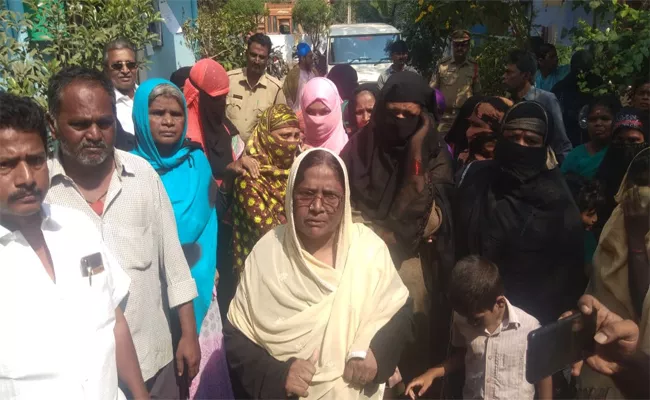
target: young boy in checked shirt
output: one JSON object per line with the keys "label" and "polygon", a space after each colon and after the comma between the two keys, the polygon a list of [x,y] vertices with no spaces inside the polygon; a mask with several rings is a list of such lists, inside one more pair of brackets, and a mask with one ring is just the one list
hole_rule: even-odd
{"label": "young boy in checked shirt", "polygon": [[[424,395],[434,380],[459,370],[464,367],[465,371],[465,381],[463,392],[463,399],[534,399],[535,387],[525,380],[527,337],[528,333],[541,326],[537,320],[522,310],[510,304],[504,295],[504,290],[497,266],[481,256],[468,256],[459,261],[453,269],[449,286],[449,297],[453,310],[452,355],[442,364],[432,368],[412,381],[408,386],[406,392],[413,399]],[[552,399],[552,381],[550,376],[536,384],[539,399]]]}

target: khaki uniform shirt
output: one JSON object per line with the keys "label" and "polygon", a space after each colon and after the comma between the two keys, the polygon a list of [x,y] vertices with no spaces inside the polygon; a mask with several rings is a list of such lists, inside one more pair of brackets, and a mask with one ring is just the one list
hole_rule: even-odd
{"label": "khaki uniform shirt", "polygon": [[262,76],[254,87],[250,86],[246,77],[245,68],[233,70],[228,72],[230,89],[227,98],[227,102],[226,115],[238,130],[243,141],[247,142],[257,122],[258,116],[266,109],[275,104],[286,104],[286,100],[284,94],[281,89],[282,85],[280,81],[274,77],[266,73]]}
{"label": "khaki uniform shirt", "polygon": [[446,105],[446,110],[440,125],[440,132],[447,132],[453,122],[459,108],[471,97],[479,93],[481,89],[478,72],[478,65],[475,60],[468,57],[463,63],[456,63],[452,57],[447,57],[442,59],[433,76],[430,85],[433,88],[439,89],[442,93],[445,99]]}

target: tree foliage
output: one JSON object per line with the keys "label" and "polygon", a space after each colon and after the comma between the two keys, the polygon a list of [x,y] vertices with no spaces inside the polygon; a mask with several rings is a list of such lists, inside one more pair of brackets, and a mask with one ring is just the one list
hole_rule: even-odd
{"label": "tree foliage", "polygon": [[[603,83],[599,86],[590,88],[583,82],[583,89],[596,94],[601,94],[614,91],[622,92],[637,78],[650,76],[650,11],[643,7],[636,9],[632,8],[627,4],[614,0],[580,0],[573,3],[574,8],[581,7],[594,14],[596,24],[591,25],[585,21],[580,21],[577,27],[571,30],[569,34],[575,50],[582,49],[590,49],[594,55],[594,65],[592,73],[603,78]],[[600,28],[605,22],[609,27],[605,29]]]}
{"label": "tree foliage", "polygon": [[[450,34],[457,29],[469,29],[476,25],[486,26],[489,36],[510,37],[514,46],[524,47],[528,38],[531,25],[530,15],[525,5],[516,1],[505,0],[489,1],[420,0],[416,2],[404,2],[410,6],[399,10],[396,14],[403,17],[397,26],[401,31],[411,50],[413,65],[425,74],[431,74],[435,66],[439,61],[448,47]],[[496,63],[483,56],[483,60],[488,66]],[[481,76],[489,72],[482,69]],[[502,73],[502,64],[499,69]]]}
{"label": "tree foliage", "polygon": [[326,0],[296,0],[293,7],[292,16],[294,21],[301,25],[304,31],[309,37],[312,43],[312,47],[315,49],[319,48],[322,38],[326,33],[333,20],[332,12],[329,5]]}
{"label": "tree foliage", "polygon": [[246,37],[257,29],[259,19],[265,15],[265,6],[263,0],[231,0],[229,1],[204,1],[199,3],[198,17],[195,21],[187,20],[183,25],[184,38],[186,43],[194,52],[197,59],[208,58],[213,58],[217,60],[228,70],[245,66]]}
{"label": "tree foliage", "polygon": [[[100,69],[103,62],[103,47],[109,41],[118,37],[126,37],[140,49],[156,40],[157,36],[149,31],[149,25],[162,20],[149,0],[64,0],[52,0],[46,3],[40,3],[36,0],[24,0],[26,12],[22,14],[7,10],[0,10],[0,87],[4,87],[8,92],[35,98],[41,105],[45,105],[45,91],[50,77],[65,66],[78,65]],[[38,33],[39,41],[34,40]]]}

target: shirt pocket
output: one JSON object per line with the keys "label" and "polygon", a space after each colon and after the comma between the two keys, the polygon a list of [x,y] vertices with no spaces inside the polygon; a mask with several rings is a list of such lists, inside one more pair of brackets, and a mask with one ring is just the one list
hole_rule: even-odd
{"label": "shirt pocket", "polygon": [[146,270],[151,266],[155,253],[153,248],[157,248],[151,226],[146,227],[134,226],[111,226],[107,228],[109,232],[105,235],[105,240],[109,248],[117,258],[123,269],[128,272],[130,270]]}
{"label": "shirt pocket", "polygon": [[237,98],[233,95],[227,97],[226,102],[227,106],[226,107],[226,115],[229,119],[233,120],[237,119],[243,108],[243,98]]}
{"label": "shirt pocket", "polygon": [[441,83],[446,86],[450,86],[455,84],[458,78],[458,73],[459,71],[454,69],[452,70],[448,69],[440,73]]}
{"label": "shirt pocket", "polygon": [[504,384],[511,388],[518,388],[527,383],[524,379],[525,370],[526,346],[526,342],[524,339],[523,343],[514,343],[511,341],[504,341],[500,347],[499,361],[498,366],[500,378]]}

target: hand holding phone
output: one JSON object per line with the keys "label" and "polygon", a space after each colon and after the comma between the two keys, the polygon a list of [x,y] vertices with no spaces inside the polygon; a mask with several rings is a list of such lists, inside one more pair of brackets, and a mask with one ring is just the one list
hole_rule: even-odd
{"label": "hand holding phone", "polygon": [[586,358],[593,354],[595,345],[594,336],[596,332],[597,311],[595,310],[591,314],[575,313],[546,326],[537,329],[529,333],[526,360],[526,378],[528,382],[534,384],[549,376]]}
{"label": "hand holding phone", "polygon": [[[611,375],[620,370],[620,362],[633,355],[637,348],[639,336],[639,328],[633,321],[625,320],[608,309],[591,295],[583,295],[578,303],[581,312],[588,315],[597,313],[596,324],[597,333],[594,337],[596,342],[593,354],[584,361],[596,372],[606,375]],[[580,374],[583,362],[579,361],[572,366],[572,375],[576,376]]]}

